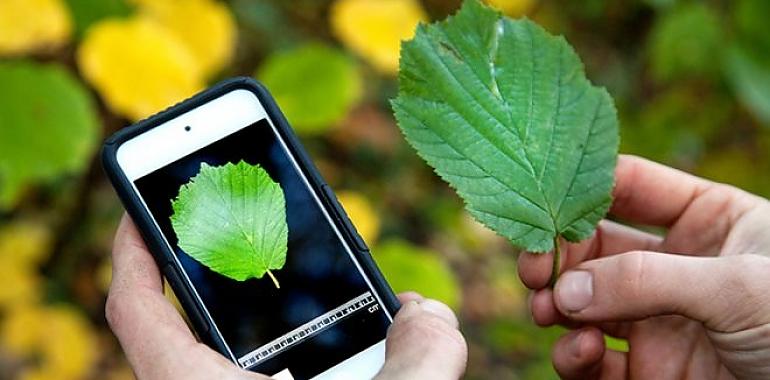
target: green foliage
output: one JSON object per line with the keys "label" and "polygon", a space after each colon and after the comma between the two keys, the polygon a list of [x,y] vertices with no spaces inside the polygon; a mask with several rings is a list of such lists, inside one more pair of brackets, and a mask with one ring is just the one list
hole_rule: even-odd
{"label": "green foliage", "polygon": [[765,197],[770,197],[770,176],[757,173],[770,173],[770,162],[760,159],[756,156],[746,154],[745,150],[738,148],[731,148],[716,152],[704,158],[696,173],[706,178],[716,181],[738,186],[746,190]]}
{"label": "green foliage", "polygon": [[627,340],[613,337],[608,335],[604,335],[604,338],[607,349],[622,352],[629,352],[629,344]]}
{"label": "green foliage", "polygon": [[509,239],[513,244],[535,252],[551,250],[558,235],[575,242],[589,236],[610,205],[618,143],[618,129],[616,113],[611,97],[604,89],[595,87],[586,79],[581,61],[564,38],[553,37],[530,20],[511,20],[475,1],[466,1],[457,14],[443,22],[419,27],[414,39],[403,44],[399,77],[399,96],[392,102],[398,123],[407,140],[438,174],[452,186],[464,200],[470,213],[482,223]]}
{"label": "green foliage", "polygon": [[354,61],[339,50],[317,43],[310,43],[289,50],[273,54],[267,58],[255,74],[269,89],[289,121],[298,132],[304,134],[315,134],[323,132],[341,121],[360,99],[362,86],[360,75]]}
{"label": "green foliage", "polygon": [[400,240],[389,240],[376,247],[373,251],[376,262],[394,291],[398,292],[412,290],[419,292],[424,296],[442,301],[457,311],[460,305],[461,293],[460,286],[453,272],[440,258],[436,253],[410,244]]}
{"label": "green foliage", "polygon": [[719,70],[720,57],[723,32],[720,21],[711,9],[707,5],[700,2],[685,3],[666,13],[656,21],[651,32],[649,44],[651,69],[654,77],[661,81],[669,81],[689,77],[713,74]]}
{"label": "green foliage", "polygon": [[672,7],[676,5],[678,1],[676,0],[643,0],[643,2],[655,8],[660,9],[666,9]]}
{"label": "green foliage", "polygon": [[295,28],[293,28],[286,16],[273,2],[267,1],[239,0],[232,0],[233,13],[237,18],[241,27],[247,30],[238,37],[244,39],[247,43],[248,47],[254,47],[271,50],[277,47],[290,46],[295,44],[301,39],[300,32]]}
{"label": "green foliage", "polygon": [[744,50],[737,47],[735,47],[729,50],[727,58],[726,71],[730,82],[737,95],[745,106],[765,125],[770,126],[770,65],[764,65]]}
{"label": "green foliage", "polygon": [[[770,34],[767,23],[767,17],[770,13],[770,2],[765,0],[738,0],[733,2],[733,17],[735,24],[735,30],[737,37],[742,44],[748,46],[753,50],[770,60]],[[770,61],[766,61],[769,65]]]}
{"label": "green foliage", "polygon": [[740,0],[735,3],[732,16],[735,23],[735,40],[730,48],[726,50],[725,71],[726,77],[734,92],[743,105],[762,123],[766,126],[770,126],[770,30],[767,26],[767,16],[770,12],[770,2],[762,0]]}
{"label": "green foliage", "polygon": [[634,111],[638,113],[624,121],[621,130],[622,139],[621,150],[626,153],[638,154],[657,161],[672,163],[684,162],[703,153],[708,143],[718,137],[721,126],[730,121],[730,113],[734,108],[726,97],[711,93],[698,92],[686,87],[679,88],[675,87],[658,95],[639,109]]}
{"label": "green foliage", "polygon": [[568,332],[564,327],[556,326],[545,328],[531,328],[531,321],[505,319],[489,322],[484,327],[482,334],[484,344],[490,346],[499,357],[511,358],[516,367],[521,369],[522,374],[518,378],[530,380],[560,379],[554,371],[550,359],[553,346],[561,336]]}
{"label": "green foliage", "polygon": [[[83,369],[76,379],[99,373],[104,378],[132,377],[126,362],[115,357],[119,351],[106,323],[94,313],[102,308],[111,270],[107,253],[123,209],[103,175],[87,175],[85,170],[99,137],[124,127],[128,122],[110,110],[107,92],[83,90],[87,71],[78,65],[75,53],[85,47],[82,37],[90,35],[106,14],[144,19],[159,3],[152,0],[56,0],[43,7],[36,1],[0,1],[0,16],[11,22],[0,26],[0,46],[20,44],[37,47],[0,63],[0,198],[7,199],[0,210],[0,261],[1,325],[32,308],[47,323],[59,324],[45,302],[67,302],[88,313],[83,325],[64,340],[68,349],[59,351],[62,339],[37,339],[39,329],[0,329],[0,338],[21,337],[56,355],[19,354],[3,349],[0,380],[43,370],[54,378],[66,378],[55,363]],[[770,196],[770,128],[765,118],[767,73],[770,69],[770,0],[638,0],[634,1],[514,0],[506,2],[528,7],[527,16],[553,33],[563,33],[584,61],[589,78],[610,90],[622,119],[622,151],[638,154],[713,180],[729,183],[766,197]],[[526,291],[517,278],[514,248],[466,216],[453,191],[414,154],[394,124],[386,101],[398,91],[394,78],[371,70],[360,70],[365,80],[361,95],[335,121],[303,133],[314,137],[305,141],[324,176],[336,188],[356,189],[376,206],[382,236],[431,243],[436,249],[421,252],[453,278],[457,290],[448,292],[464,299],[455,306],[471,353],[467,379],[532,380],[558,379],[550,359],[554,342],[568,330],[560,327],[537,328],[528,316]],[[279,56],[323,40],[338,55],[359,55],[334,27],[333,11],[343,0],[319,1],[196,0],[163,2],[162,8],[176,15],[217,2],[237,21],[237,53],[230,63],[220,62],[222,76],[253,72]],[[216,79],[173,68],[198,66],[182,50],[231,43],[226,24],[215,28],[192,28],[153,34],[146,44],[132,45],[130,36],[116,33],[106,39],[100,54],[114,58],[131,50],[141,57],[155,57],[160,45],[166,59],[137,61],[141,70],[130,70],[126,78],[109,74],[130,63],[120,59],[105,72],[117,96],[141,104],[167,93],[184,94],[191,80],[197,90]],[[373,253],[397,290],[416,288],[430,294],[440,280],[433,280],[432,269],[419,269],[410,253],[389,255],[372,242]],[[421,6],[428,18],[437,19],[455,11],[460,1],[407,1]],[[366,36],[375,48],[394,38],[393,33],[370,22],[367,34],[350,27],[347,35]],[[145,92],[133,85],[138,77],[168,77],[169,70],[184,74],[163,82],[163,91]],[[329,76],[318,74],[280,91],[290,98]],[[74,33],[56,17],[50,18],[51,6],[68,2]],[[333,89],[297,112],[327,112],[327,95],[337,99],[339,92]],[[201,25],[210,17],[209,12],[193,12],[184,25]],[[652,40],[668,40],[660,65]],[[625,342],[607,339],[608,348],[623,350]],[[379,14],[362,9],[360,19],[374,20]],[[272,288],[265,276],[252,282]],[[66,77],[59,86],[51,85],[52,77]],[[286,268],[273,272],[284,282]],[[153,17],[162,29],[173,25]],[[268,84],[276,94],[283,82]],[[95,333],[96,340],[84,335],[87,328]],[[181,36],[192,38],[187,41],[167,42]],[[157,110],[180,99],[167,99]],[[314,70],[321,62],[304,64]],[[668,23],[669,35],[660,30]]]}
{"label": "green foliage", "polygon": [[121,16],[125,16],[131,13],[131,7],[127,4],[125,0],[66,0],[73,18],[75,34],[80,39],[89,27],[96,22],[108,17]]}
{"label": "green foliage", "polygon": [[178,196],[172,203],[174,213],[171,218],[173,228],[179,241],[179,246],[189,255],[215,272],[238,281],[244,281],[251,278],[262,278],[267,272],[278,289],[279,283],[271,271],[280,269],[284,266],[286,258],[288,231],[284,194],[279,184],[273,181],[263,168],[240,161],[235,165],[230,163],[217,167],[202,164],[200,172],[181,188]]}
{"label": "green foliage", "polygon": [[0,62],[0,142],[0,211],[14,206],[25,187],[36,182],[47,182],[63,174],[80,172],[87,165],[94,151],[99,129],[93,102],[85,88],[68,71],[57,64],[40,64],[27,61]]}

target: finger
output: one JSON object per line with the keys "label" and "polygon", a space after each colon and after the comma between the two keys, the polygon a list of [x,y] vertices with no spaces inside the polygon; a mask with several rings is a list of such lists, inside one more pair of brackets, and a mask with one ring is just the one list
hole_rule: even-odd
{"label": "finger", "polygon": [[[412,301],[404,304],[396,316],[388,332],[385,364],[376,378],[380,380],[391,379],[458,379],[464,372],[467,360],[467,346],[463,337],[451,322],[456,319],[447,306],[443,308],[437,306],[438,301],[426,300],[422,302]],[[452,315],[451,319],[446,315],[447,311]]]}
{"label": "finger", "polygon": [[555,345],[553,351],[552,358],[555,369],[562,379],[568,380],[573,379],[620,379],[625,378],[627,363],[627,354],[606,349],[601,331],[592,327],[587,327],[569,333],[559,339]]}
{"label": "finger", "polygon": [[114,241],[112,254],[113,266],[113,273],[111,287],[117,289],[133,289],[140,287],[163,293],[163,282],[157,266],[138,231],[128,215],[124,214],[118,227]]}
{"label": "finger", "polygon": [[417,292],[413,291],[407,291],[398,294],[397,297],[400,303],[403,304],[407,303],[410,301],[421,301],[425,299],[422,295]]}
{"label": "finger", "polygon": [[[737,199],[745,198],[746,193],[734,188],[718,184],[654,162],[638,157],[626,155],[620,155],[616,171],[616,185],[613,192],[614,200],[610,213],[619,217],[643,224],[666,226],[671,226],[702,196],[717,187],[718,191],[710,192],[717,197],[709,203],[723,205]],[[721,211],[729,211],[728,207]]]}
{"label": "finger", "polygon": [[409,291],[398,294],[397,296],[402,305],[411,302],[416,302],[422,306],[425,309],[431,312],[437,316],[445,320],[449,324],[455,328],[459,327],[459,322],[454,313],[447,305],[432,299],[427,299],[420,294],[414,291]]}
{"label": "finger", "polygon": [[584,329],[573,331],[560,338],[554,346],[552,357],[554,368],[561,378],[566,380],[575,379],[598,379],[601,371],[601,360],[605,351],[605,347],[601,333],[596,329],[588,327]]}
{"label": "finger", "polygon": [[710,182],[672,168],[636,156],[620,155],[616,169],[616,185],[613,192],[614,201],[610,212],[614,215],[640,223],[665,226],[673,224],[696,197],[710,186]]}
{"label": "finger", "polygon": [[454,312],[445,304],[436,300],[432,299],[424,299],[416,302],[423,310],[428,312],[441,319],[450,326],[456,329],[459,328],[459,322]]}
{"label": "finger", "polygon": [[124,216],[118,228],[113,250],[113,277],[106,305],[106,316],[111,328],[119,340],[129,361],[139,377],[163,367],[168,362],[174,362],[174,356],[195,344],[196,340],[179,314],[163,294],[161,277],[156,265],[134,225],[128,217]]}
{"label": "finger", "polygon": [[540,290],[534,291],[530,301],[530,309],[532,314],[533,320],[538,326],[545,327],[551,326],[562,322],[563,317],[557,309],[553,300],[553,293],[551,289],[546,288]]}
{"label": "finger", "polygon": [[[661,237],[610,221],[604,220],[599,223],[593,236],[579,243],[572,243],[564,244],[562,250],[561,271],[568,269],[586,260],[612,255],[633,250],[657,250],[662,241]],[[553,255],[551,253],[539,254],[524,252],[518,257],[518,271],[523,284],[532,289],[541,289],[547,286],[551,276]]]}
{"label": "finger", "polygon": [[568,319],[557,309],[553,297],[553,291],[549,288],[534,291],[530,304],[530,308],[533,320],[538,326],[547,327],[557,325],[570,329],[578,329],[582,327],[583,323]]}
{"label": "finger", "polygon": [[[563,315],[556,307],[553,297],[553,291],[547,288],[535,291],[530,301],[530,308],[533,320],[538,326],[545,327],[557,325],[570,329],[578,329],[583,327],[584,323],[572,320]],[[599,328],[602,332],[610,336],[624,339],[628,338],[630,324],[625,322],[604,322],[600,323],[593,323],[592,325]]]}
{"label": "finger", "polygon": [[554,290],[556,306],[561,313],[573,320],[588,322],[639,320],[652,316],[677,314],[702,322],[708,327],[717,331],[732,331],[768,322],[770,307],[766,302],[757,302],[764,299],[764,291],[770,284],[767,274],[770,270],[770,258],[754,255],[740,255],[714,258],[674,255],[650,252],[633,252],[586,262],[563,274],[557,282]]}

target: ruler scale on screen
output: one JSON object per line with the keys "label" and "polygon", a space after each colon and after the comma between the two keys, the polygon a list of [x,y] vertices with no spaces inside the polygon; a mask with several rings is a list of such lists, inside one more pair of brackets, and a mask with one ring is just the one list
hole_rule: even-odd
{"label": "ruler scale on screen", "polygon": [[356,297],[332,310],[317,317],[291,331],[256,349],[238,359],[239,364],[245,368],[253,366],[278,354],[299,343],[300,341],[316,335],[322,331],[332,326],[348,316],[362,309],[376,307],[376,300],[370,291]]}

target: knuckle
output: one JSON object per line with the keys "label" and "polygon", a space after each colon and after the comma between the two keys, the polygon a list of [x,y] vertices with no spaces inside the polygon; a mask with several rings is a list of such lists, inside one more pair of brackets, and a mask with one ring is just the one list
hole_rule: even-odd
{"label": "knuckle", "polygon": [[113,331],[120,327],[124,318],[124,298],[119,292],[111,291],[108,295],[105,305],[105,317],[110,327]]}
{"label": "knuckle", "polygon": [[[617,170],[623,173],[623,177],[627,178],[626,183],[636,183],[639,176],[644,171],[643,168],[644,161],[641,157],[630,155],[622,155],[619,159],[616,171]],[[632,187],[628,186],[617,186],[617,183],[613,190],[613,207],[620,209],[626,208],[633,200],[637,193],[634,192]]]}
{"label": "knuckle", "polygon": [[621,282],[624,286],[618,288],[623,294],[621,296],[637,298],[643,296],[646,290],[645,286],[654,275],[652,267],[650,264],[650,254],[643,252],[631,252],[621,256],[618,268],[618,275],[620,276]]}
{"label": "knuckle", "polygon": [[749,194],[741,189],[735,186],[723,183],[715,183],[711,182],[709,186],[705,192],[712,194],[717,197],[726,197],[727,201],[733,201],[744,197]]}

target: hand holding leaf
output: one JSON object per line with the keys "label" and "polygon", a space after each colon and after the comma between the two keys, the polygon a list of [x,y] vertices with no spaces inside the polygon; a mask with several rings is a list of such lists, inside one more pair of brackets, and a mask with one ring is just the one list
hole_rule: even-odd
{"label": "hand holding leaf", "polygon": [[474,217],[516,245],[533,252],[544,252],[555,248],[553,280],[557,274],[559,256],[558,237],[579,241],[589,236],[610,206],[619,139],[617,117],[613,102],[606,90],[594,86],[586,79],[581,61],[563,37],[554,37],[530,20],[511,20],[473,0],[468,0],[457,14],[442,22],[419,26],[414,39],[403,44],[399,76],[399,95],[392,103],[398,123],[408,141],[436,172],[456,190]]}
{"label": "hand holding leaf", "polygon": [[276,287],[280,288],[278,281],[271,271],[281,269],[285,264],[287,249],[288,230],[284,194],[279,184],[273,181],[265,170],[257,165],[251,165],[242,161],[237,164],[228,163],[223,166],[213,167],[203,163],[200,172],[181,188],[178,197],[172,202],[173,212],[171,222],[179,241],[179,247],[192,257],[215,272],[238,281],[244,281],[251,278],[262,278],[265,273],[272,279]]}

